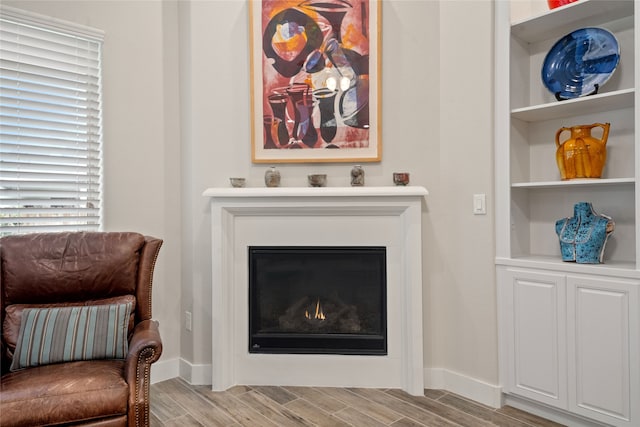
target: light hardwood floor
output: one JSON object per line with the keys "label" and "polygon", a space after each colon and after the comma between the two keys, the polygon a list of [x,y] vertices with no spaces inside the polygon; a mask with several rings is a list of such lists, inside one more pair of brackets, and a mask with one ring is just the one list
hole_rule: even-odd
{"label": "light hardwood floor", "polygon": [[555,427],[560,425],[508,406],[495,410],[442,390],[425,390],[425,397],[415,397],[396,389],[326,388],[314,387],[238,386],[224,392],[212,392],[208,386],[192,386],[177,378],[151,385],[151,427],[230,426],[270,427],[277,426],[309,426],[332,427],[354,426],[373,427],[381,426],[410,427],[434,426],[439,427],[463,426],[474,427],[492,426],[513,427]]}

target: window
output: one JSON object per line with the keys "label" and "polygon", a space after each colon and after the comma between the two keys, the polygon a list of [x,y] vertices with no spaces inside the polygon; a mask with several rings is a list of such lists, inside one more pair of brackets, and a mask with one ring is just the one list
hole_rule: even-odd
{"label": "window", "polygon": [[100,31],[2,6],[0,11],[0,236],[39,231],[96,230],[101,229],[101,157],[102,132],[101,127],[101,49],[103,36]]}

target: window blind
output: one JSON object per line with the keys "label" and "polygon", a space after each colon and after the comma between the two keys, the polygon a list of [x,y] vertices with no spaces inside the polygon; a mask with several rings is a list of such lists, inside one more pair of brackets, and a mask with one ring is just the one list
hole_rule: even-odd
{"label": "window blind", "polygon": [[86,230],[97,230],[101,228],[101,170],[102,148],[101,113],[101,50],[103,35],[100,31],[4,7],[0,12],[0,235],[47,231]]}

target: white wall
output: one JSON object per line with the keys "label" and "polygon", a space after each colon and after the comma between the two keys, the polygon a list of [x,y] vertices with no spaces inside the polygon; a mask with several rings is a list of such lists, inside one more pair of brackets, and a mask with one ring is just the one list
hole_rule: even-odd
{"label": "white wall", "polygon": [[[436,170],[437,185],[429,198],[429,229],[424,241],[428,249],[425,259],[430,280],[431,298],[429,307],[433,310],[433,322],[429,325],[433,334],[431,366],[491,384],[498,384],[497,347],[497,313],[494,278],[493,169],[493,8],[488,1],[442,1],[440,8],[440,42],[439,155]],[[472,215],[472,196],[476,193],[486,193],[488,215]]]}
{"label": "white wall", "polygon": [[[231,0],[110,2],[53,0],[44,2],[21,1],[8,3],[107,30],[104,59],[105,121],[106,220],[108,229],[133,228],[164,237],[166,244],[158,264],[154,297],[154,314],[162,322],[165,358],[182,357],[193,369],[211,364],[210,219],[208,201],[200,195],[207,187],[228,186],[228,176],[247,176],[249,185],[262,186],[266,165],[253,165],[250,160],[249,74],[247,1]],[[464,389],[468,384],[487,383],[489,389],[498,382],[495,289],[494,271],[492,139],[493,5],[490,0],[472,1],[384,0],[382,19],[382,126],[383,158],[381,163],[364,164],[367,185],[391,185],[392,171],[410,171],[412,183],[429,189],[423,216],[425,366],[431,385],[473,395]],[[281,164],[282,186],[303,186],[309,172],[327,172],[331,185],[348,185],[351,164]],[[488,216],[472,216],[472,194],[487,193]],[[193,312],[193,332],[184,331],[183,311]]]}
{"label": "white wall", "polygon": [[180,148],[178,115],[177,6],[174,2],[140,1],[26,1],[3,1],[7,5],[94,27],[105,31],[103,51],[103,87],[104,175],[104,219],[106,231],[136,231],[165,239],[156,265],[153,294],[153,315],[159,320],[164,346],[162,361],[179,357],[181,207],[180,196]]}
{"label": "white wall", "polygon": [[[383,161],[376,164],[364,164],[367,185],[390,185],[392,171],[406,170],[411,172],[411,183],[429,188],[424,216],[425,362],[436,386],[450,386],[450,378],[464,378],[494,385],[498,382],[495,291],[493,263],[494,243],[491,205],[493,192],[492,153],[493,8],[491,1],[388,1],[383,2],[382,85]],[[194,313],[194,333],[183,335],[182,355],[195,365],[210,363],[210,254],[208,201],[199,196],[206,187],[228,186],[228,176],[245,176],[252,186],[263,186],[263,173],[269,165],[252,165],[250,159],[249,81],[246,1],[220,1],[180,2],[181,18],[183,106],[183,192],[185,199],[185,248],[183,261],[184,307]],[[305,175],[311,172],[327,172],[331,185],[348,185],[349,164],[295,164],[278,166],[283,175],[282,186],[305,185]],[[489,215],[472,216],[472,197],[473,193],[487,193]]]}

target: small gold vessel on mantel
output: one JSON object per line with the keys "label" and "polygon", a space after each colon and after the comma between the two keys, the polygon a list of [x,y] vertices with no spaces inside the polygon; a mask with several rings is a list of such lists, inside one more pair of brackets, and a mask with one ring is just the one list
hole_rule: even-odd
{"label": "small gold vessel on mantel", "polygon": [[[589,125],[579,125],[571,127],[562,127],[556,133],[555,139],[557,148],[556,153],[556,159],[562,180],[567,180],[579,178],[600,178],[603,170],[607,155],[606,146],[610,127],[610,123],[596,123]],[[594,137],[591,133],[592,129],[598,127],[602,128],[603,132],[601,138]],[[561,134],[567,130],[571,133],[569,138],[560,143]]]}

